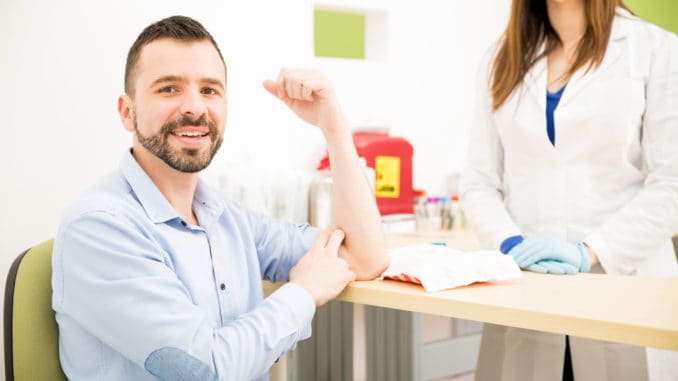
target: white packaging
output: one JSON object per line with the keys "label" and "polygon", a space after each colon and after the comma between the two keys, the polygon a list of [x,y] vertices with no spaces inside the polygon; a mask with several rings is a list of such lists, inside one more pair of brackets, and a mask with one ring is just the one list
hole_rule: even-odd
{"label": "white packaging", "polygon": [[381,277],[421,284],[429,292],[438,291],[466,285],[477,282],[500,281],[522,277],[522,273],[511,256],[505,255],[498,251],[462,251],[432,244],[421,244],[390,249],[391,264]]}

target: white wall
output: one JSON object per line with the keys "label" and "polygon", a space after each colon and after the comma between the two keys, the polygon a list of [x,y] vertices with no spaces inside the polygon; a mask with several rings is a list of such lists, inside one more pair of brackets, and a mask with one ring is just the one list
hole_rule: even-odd
{"label": "white wall", "polygon": [[54,235],[62,212],[75,197],[104,174],[113,171],[131,139],[121,127],[116,111],[117,96],[121,93],[126,51],[143,27],[163,17],[179,13],[197,18],[210,30],[219,44],[229,67],[229,113],[225,143],[206,176],[214,180],[228,163],[248,162],[250,166],[279,166],[309,169],[322,150],[321,134],[298,120],[260,87],[264,78],[276,76],[279,66],[314,66],[332,77],[348,118],[354,124],[384,124],[392,127],[392,134],[406,137],[415,145],[414,172],[415,186],[436,193],[445,191],[445,175],[460,169],[470,125],[470,112],[474,91],[472,85],[480,55],[501,33],[507,18],[509,0],[448,1],[444,0],[323,1],[355,8],[368,7],[387,13],[387,61],[363,63],[347,60],[314,59],[312,47],[313,0],[167,1],[4,0],[0,2],[0,120],[2,141],[0,145],[1,184],[0,191],[0,270],[3,282],[11,260],[22,250]]}

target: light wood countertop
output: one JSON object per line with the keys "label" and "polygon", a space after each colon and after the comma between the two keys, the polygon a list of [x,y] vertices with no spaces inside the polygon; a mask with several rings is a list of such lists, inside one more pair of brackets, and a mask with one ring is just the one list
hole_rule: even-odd
{"label": "light wood countertop", "polygon": [[[381,281],[359,281],[350,283],[337,299],[349,302],[445,316],[609,341],[674,350],[678,350],[678,278],[623,276],[597,274],[553,275],[523,272],[523,278],[504,282],[482,283],[428,294],[420,285],[387,280]],[[388,236],[389,246],[444,240],[448,242],[448,246],[468,250],[477,249],[477,242],[471,232],[462,232]],[[268,295],[280,285],[265,283],[265,290]]]}

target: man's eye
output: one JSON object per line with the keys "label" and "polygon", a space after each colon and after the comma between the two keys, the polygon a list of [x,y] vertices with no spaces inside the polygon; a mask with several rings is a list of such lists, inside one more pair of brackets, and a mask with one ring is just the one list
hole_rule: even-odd
{"label": "man's eye", "polygon": [[167,86],[162,88],[158,91],[161,93],[172,93],[176,91],[177,90],[173,87],[171,86]]}
{"label": "man's eye", "polygon": [[203,91],[203,93],[209,95],[213,95],[217,94],[217,91],[215,89],[211,88],[204,88]]}

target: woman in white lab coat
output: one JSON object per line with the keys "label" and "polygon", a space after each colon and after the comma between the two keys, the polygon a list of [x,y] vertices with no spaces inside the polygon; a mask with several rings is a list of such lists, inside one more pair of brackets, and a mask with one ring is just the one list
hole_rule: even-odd
{"label": "woman in white lab coat", "polygon": [[[631,15],[619,0],[513,0],[508,27],[500,42],[486,56],[480,72],[471,143],[461,183],[463,205],[471,223],[484,244],[512,255],[523,269],[545,273],[568,274],[583,271],[605,272],[611,274],[678,276],[678,268],[670,237],[678,231],[678,37]],[[575,380],[678,380],[678,353],[603,342],[486,324],[476,374],[477,380],[562,380],[565,366],[574,371]],[[565,361],[566,342],[571,363]]]}

